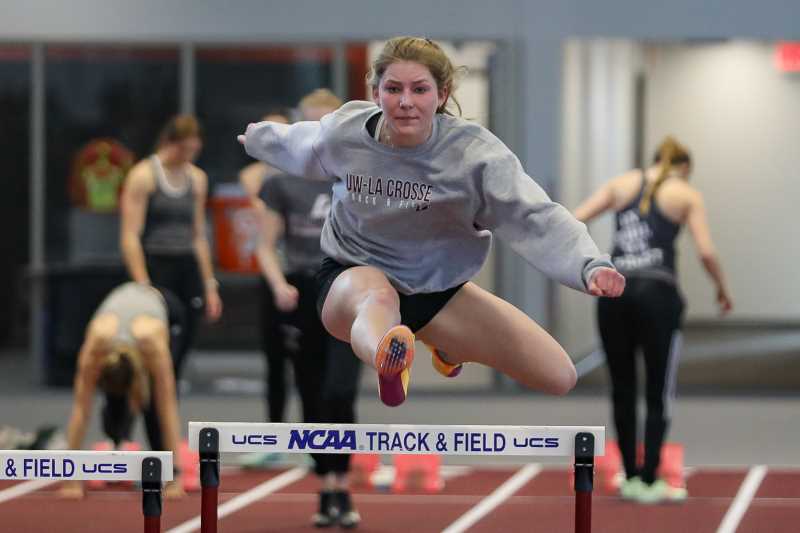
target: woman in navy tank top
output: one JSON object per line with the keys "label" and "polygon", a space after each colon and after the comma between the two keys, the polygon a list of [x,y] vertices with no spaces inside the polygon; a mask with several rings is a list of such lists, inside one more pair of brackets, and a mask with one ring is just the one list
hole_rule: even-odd
{"label": "woman in navy tank top", "polygon": [[[632,170],[609,181],[575,210],[575,217],[586,223],[607,210],[615,211],[616,222],[612,262],[628,281],[623,294],[619,299],[600,298],[598,302],[598,324],[612,386],[613,415],[626,476],[620,487],[621,497],[643,503],[681,501],[688,496],[685,487],[672,487],[657,476],[662,445],[670,422],[681,343],[681,333],[684,302],[677,285],[674,242],[683,225],[688,226],[702,264],[716,287],[717,302],[722,315],[732,310],[732,301],[709,231],[702,194],[687,183],[692,164],[688,149],[669,136],[661,144],[650,168]],[[644,434],[644,461],[637,465],[637,406],[636,352],[642,350],[645,364],[647,413]]]}

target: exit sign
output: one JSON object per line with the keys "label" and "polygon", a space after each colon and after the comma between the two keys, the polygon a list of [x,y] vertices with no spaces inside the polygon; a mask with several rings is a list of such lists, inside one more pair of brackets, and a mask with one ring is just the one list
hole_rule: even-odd
{"label": "exit sign", "polygon": [[775,59],[778,70],[785,72],[800,72],[800,42],[778,42],[776,47]]}

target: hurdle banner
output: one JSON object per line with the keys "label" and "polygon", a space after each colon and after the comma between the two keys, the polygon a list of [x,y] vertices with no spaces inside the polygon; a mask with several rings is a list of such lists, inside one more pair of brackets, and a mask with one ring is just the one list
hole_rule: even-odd
{"label": "hurdle banner", "polygon": [[574,455],[574,441],[577,433],[592,433],[596,444],[595,455],[604,455],[605,427],[555,426],[482,426],[474,425],[452,426],[391,424],[325,424],[189,422],[189,442],[191,448],[202,452],[201,430],[208,426],[217,430],[218,452],[345,453],[437,454],[444,455],[489,455],[493,456],[524,455],[566,457]]}
{"label": "hurdle banner", "polygon": [[0,450],[0,480],[21,480],[44,479],[60,481],[74,481],[101,480],[114,482],[123,481],[137,481],[141,483],[142,491],[142,508],[144,519],[144,533],[160,533],[160,520],[162,512],[162,502],[161,489],[163,481],[171,481],[173,477],[173,459],[172,452],[53,450]]}
{"label": "hurdle banner", "polygon": [[278,423],[189,422],[189,445],[200,454],[201,510],[201,533],[217,533],[217,508],[220,479],[220,453],[243,452],[315,453],[334,454],[344,453],[419,454],[506,456],[574,457],[575,492],[575,533],[591,533],[591,495],[593,487],[594,457],[604,453],[605,426],[525,426],[364,424],[302,424]]}

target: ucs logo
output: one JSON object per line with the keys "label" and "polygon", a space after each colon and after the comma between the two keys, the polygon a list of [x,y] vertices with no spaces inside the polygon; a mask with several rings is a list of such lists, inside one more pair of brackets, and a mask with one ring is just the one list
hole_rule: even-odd
{"label": "ucs logo", "polygon": [[93,464],[82,464],[82,472],[89,474],[123,474],[127,473],[127,465],[120,463],[115,464],[107,463],[97,463]]}
{"label": "ucs logo", "polygon": [[243,445],[247,444],[252,445],[273,446],[278,443],[277,435],[244,434],[240,435],[232,434],[232,443],[236,445]]}
{"label": "ucs logo", "polygon": [[515,437],[512,442],[516,448],[557,448],[559,445],[559,437],[523,437],[521,438]]}

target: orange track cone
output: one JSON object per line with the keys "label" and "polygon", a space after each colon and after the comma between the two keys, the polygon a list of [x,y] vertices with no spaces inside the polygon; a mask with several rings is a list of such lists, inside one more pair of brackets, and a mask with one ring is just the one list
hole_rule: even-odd
{"label": "orange track cone", "polygon": [[426,454],[422,455],[393,455],[393,460],[395,468],[395,477],[392,487],[392,492],[420,491],[429,492],[438,492],[443,489],[444,483],[441,474],[441,455]]}
{"label": "orange track cone", "polygon": [[199,453],[190,449],[189,445],[187,440],[183,440],[180,445],[180,452],[182,475],[182,481],[183,487],[186,492],[196,492],[200,490],[200,485],[199,474],[200,470],[199,465]]}
{"label": "orange track cone", "polygon": [[[106,440],[93,443],[91,450],[95,451],[113,451],[113,442]],[[89,489],[95,490],[99,490],[104,488],[107,486],[107,482],[104,480],[89,480],[85,482]]]}
{"label": "orange track cone", "polygon": [[352,487],[373,488],[372,475],[380,465],[380,456],[377,454],[353,454],[351,458],[349,479]]}

